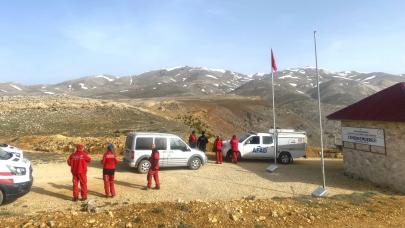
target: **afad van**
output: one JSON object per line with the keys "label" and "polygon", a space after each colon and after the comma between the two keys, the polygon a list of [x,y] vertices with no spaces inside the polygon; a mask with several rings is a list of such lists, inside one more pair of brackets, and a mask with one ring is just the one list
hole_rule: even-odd
{"label": "afad van", "polygon": [[30,191],[33,183],[32,170],[31,162],[23,157],[23,151],[15,147],[5,144],[0,144],[0,204],[4,204],[2,203],[13,200],[24,195]]}

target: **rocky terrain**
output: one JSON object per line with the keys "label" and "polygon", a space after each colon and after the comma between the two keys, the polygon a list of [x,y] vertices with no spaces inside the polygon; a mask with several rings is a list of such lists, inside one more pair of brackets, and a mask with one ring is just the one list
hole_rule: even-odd
{"label": "rocky terrain", "polygon": [[254,227],[272,227],[276,226],[299,227],[386,227],[401,227],[405,224],[404,197],[380,195],[370,192],[369,193],[337,196],[329,198],[316,199],[307,197],[285,198],[257,200],[253,195],[240,200],[226,201],[205,201],[197,200],[189,202],[180,201],[176,202],[154,203],[125,205],[117,205],[115,208],[95,213],[86,211],[94,206],[88,203],[82,205],[82,211],[58,211],[54,213],[40,213],[22,218],[14,216],[2,217],[0,219],[3,227],[123,227],[127,228],[134,227],[227,227],[235,226]]}
{"label": "rocky terrain", "polygon": [[118,137],[124,135],[129,131],[150,131],[185,132],[189,129],[185,125],[178,121],[169,119],[146,112],[137,107],[123,103],[119,103],[111,101],[65,96],[37,96],[33,97],[1,97],[0,124],[1,127],[0,138],[7,142],[12,142],[16,140],[20,137],[27,137],[57,135],[65,135],[54,138],[61,139],[65,136],[88,137],[107,137],[105,142],[113,137]]}
{"label": "rocky terrain", "polygon": [[[122,146],[126,134],[130,131],[148,131],[169,132],[177,134],[186,140],[190,130],[194,129],[198,131],[206,130],[209,136],[220,135],[226,140],[234,134],[240,135],[252,130],[267,132],[272,123],[272,112],[269,103],[259,97],[251,97],[230,95],[225,97],[214,96],[196,97],[172,98],[126,99],[118,99],[114,101],[75,97],[58,95],[60,96],[2,97],[2,109],[0,113],[0,123],[2,127],[0,138],[4,142],[20,146],[25,149],[44,151],[69,151],[75,142],[81,142],[89,146],[88,151],[97,151],[108,142],[114,142],[118,147]],[[307,113],[302,111],[302,106],[296,105],[294,111],[282,105],[277,109],[278,125],[287,128],[303,129],[307,131],[310,144],[316,146],[318,141],[317,124],[315,104],[307,104],[314,109]],[[329,145],[334,143],[334,137],[331,133],[327,132],[330,136]],[[325,122],[330,129],[335,127],[334,122]]]}

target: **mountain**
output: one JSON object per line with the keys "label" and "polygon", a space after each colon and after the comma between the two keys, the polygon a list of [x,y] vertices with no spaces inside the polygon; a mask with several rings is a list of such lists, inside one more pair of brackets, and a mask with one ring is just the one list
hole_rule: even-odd
{"label": "mountain", "polygon": [[[320,81],[321,102],[336,105],[347,105],[355,102],[378,91],[397,83],[405,80],[404,76],[394,75],[383,73],[362,73],[354,71],[331,72],[326,70],[319,69]],[[308,97],[312,99],[317,99],[317,82],[315,69],[310,66],[305,68],[299,68],[283,70],[275,75],[275,83],[276,101],[284,103],[292,100],[299,99],[296,97]],[[246,83],[232,92],[233,94],[245,96],[258,96],[266,98],[271,98],[271,76],[267,74],[260,77],[256,77],[252,80]]]}
{"label": "mountain", "polygon": [[[27,95],[55,95],[60,94],[94,98],[140,98],[163,97],[219,95],[232,94],[246,96],[257,96],[268,98],[271,94],[271,88],[270,75],[264,74],[247,75],[228,70],[197,67],[183,66],[150,71],[138,75],[119,77],[111,75],[99,75],[85,77],[56,84],[27,86],[15,83],[0,83],[0,96]],[[350,104],[391,85],[404,80],[403,76],[388,74],[379,72],[373,73],[363,73],[352,71],[331,72],[321,69],[319,71],[321,83],[321,94],[322,102],[343,105]],[[275,76],[276,98],[281,102],[303,97],[316,98],[317,94],[315,69],[311,67],[287,69],[279,72]]]}
{"label": "mountain", "polygon": [[50,85],[42,85],[26,86],[10,83],[4,83],[0,84],[0,96],[5,95],[50,95],[61,94],[97,98],[139,98],[154,97],[177,96],[193,96],[216,95],[223,95],[232,91],[247,82],[254,79],[246,75],[227,70],[217,69],[210,69],[202,67],[191,67],[186,66],[155,70],[132,76],[118,77],[110,75],[100,75],[85,77],[56,84]]}
{"label": "mountain", "polygon": [[[143,112],[146,118],[149,114],[175,122],[179,121],[193,129],[197,127],[203,128],[214,134],[223,134],[230,135],[236,133],[241,134],[249,130],[257,130],[264,131],[272,126],[271,78],[269,74],[261,74],[247,75],[227,70],[184,66],[165,69],[154,70],[137,75],[121,77],[110,75],[96,75],[63,82],[56,84],[27,86],[15,83],[0,83],[0,99],[5,100],[10,99],[14,96],[29,96],[46,95],[37,99],[52,99],[69,100],[71,96],[55,96],[59,95],[72,95],[84,100],[90,98],[111,99],[123,103],[129,103]],[[313,67],[287,69],[279,72],[275,76],[275,95],[278,127],[286,128],[305,129],[308,134],[309,142],[313,145],[319,145],[319,123],[318,117],[316,72]],[[405,76],[387,74],[379,72],[373,73],[364,73],[353,71],[332,72],[320,69],[320,88],[322,104],[322,112],[324,116],[398,82],[405,80]],[[325,144],[329,146],[335,144],[335,136],[341,131],[337,121],[329,121],[324,117],[325,135]],[[49,117],[44,114],[34,114],[35,118],[31,119],[32,110],[23,110],[29,114],[25,121],[40,122],[45,126]],[[16,120],[17,115],[11,114],[8,119],[14,119],[16,123],[21,123],[21,118]],[[54,120],[66,119],[62,111],[60,115]],[[83,118],[76,113],[72,120]],[[49,112],[49,116],[55,114],[53,107]],[[134,129],[141,125],[134,123]],[[144,124],[149,121],[140,121]],[[125,129],[125,124],[120,127]]]}

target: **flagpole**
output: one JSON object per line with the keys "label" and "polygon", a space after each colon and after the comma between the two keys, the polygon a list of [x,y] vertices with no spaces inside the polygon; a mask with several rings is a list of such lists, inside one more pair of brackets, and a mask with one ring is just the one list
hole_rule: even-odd
{"label": "flagpole", "polygon": [[273,138],[274,148],[274,164],[273,164],[266,168],[266,170],[270,172],[273,172],[278,168],[277,163],[277,141],[276,123],[276,119],[275,102],[274,75],[275,69],[276,71],[275,65],[275,61],[272,49],[271,50],[271,75],[272,93],[272,97],[273,125]]}
{"label": "flagpole", "polygon": [[274,163],[275,167],[277,164],[277,150],[278,136],[276,130],[276,120],[275,103],[275,99],[274,82],[274,71],[272,66],[271,68],[272,86],[272,98],[273,116],[273,129],[274,147]]}
{"label": "flagpole", "polygon": [[313,32],[314,45],[316,70],[317,82],[318,102],[319,121],[320,129],[320,133],[321,153],[321,160],[322,180],[322,187],[318,187],[312,194],[312,195],[317,196],[322,196],[326,194],[327,192],[326,187],[324,158],[323,143],[323,137],[322,116],[321,106],[320,91],[320,82],[318,69],[317,52],[316,31]]}

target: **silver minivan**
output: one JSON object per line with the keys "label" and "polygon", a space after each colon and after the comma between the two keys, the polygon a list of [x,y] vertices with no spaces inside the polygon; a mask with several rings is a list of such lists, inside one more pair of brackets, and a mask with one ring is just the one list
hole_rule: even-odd
{"label": "silver minivan", "polygon": [[150,165],[149,158],[151,154],[151,145],[155,144],[157,149],[160,153],[160,160],[159,162],[161,167],[188,167],[193,170],[199,169],[203,165],[207,163],[208,159],[204,152],[191,148],[179,137],[173,134],[159,133],[135,132],[128,134],[126,140],[124,151],[124,161],[131,167],[137,168],[139,173],[144,173],[148,172]]}

